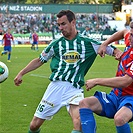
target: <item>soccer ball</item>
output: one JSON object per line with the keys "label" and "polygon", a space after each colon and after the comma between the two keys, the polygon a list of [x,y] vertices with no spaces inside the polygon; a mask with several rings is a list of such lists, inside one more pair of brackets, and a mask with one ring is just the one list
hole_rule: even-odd
{"label": "soccer ball", "polygon": [[9,73],[9,70],[5,63],[4,63],[0,61],[0,83],[4,82],[8,77]]}

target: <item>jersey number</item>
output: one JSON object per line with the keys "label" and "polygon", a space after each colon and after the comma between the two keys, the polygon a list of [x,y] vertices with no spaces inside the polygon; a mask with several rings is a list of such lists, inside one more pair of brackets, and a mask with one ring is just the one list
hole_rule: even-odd
{"label": "jersey number", "polygon": [[37,111],[43,112],[43,107],[44,109],[45,105],[39,104]]}

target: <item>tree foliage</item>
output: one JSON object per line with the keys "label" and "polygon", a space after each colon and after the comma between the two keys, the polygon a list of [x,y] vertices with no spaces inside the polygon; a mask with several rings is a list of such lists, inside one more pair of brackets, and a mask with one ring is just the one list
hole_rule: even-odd
{"label": "tree foliage", "polygon": [[[126,0],[9,0],[11,1],[7,0],[0,0],[0,4],[2,3],[6,4],[4,3],[10,3],[25,4],[112,4],[113,2],[114,6],[114,11],[120,11],[121,9],[121,7],[122,3],[128,1]],[[129,0],[132,1],[133,1],[133,0]]]}
{"label": "tree foliage", "polygon": [[73,3],[86,4],[102,4],[115,3],[119,3],[123,0],[112,0],[114,1],[110,0],[9,0],[11,1],[7,0],[0,0],[0,3],[16,3],[20,4],[18,3],[25,4],[68,4],[72,3],[75,4]]}

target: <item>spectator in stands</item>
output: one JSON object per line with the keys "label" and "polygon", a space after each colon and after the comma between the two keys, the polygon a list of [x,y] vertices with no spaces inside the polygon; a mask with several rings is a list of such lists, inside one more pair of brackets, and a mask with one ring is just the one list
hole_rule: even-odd
{"label": "spectator in stands", "polygon": [[83,30],[82,35],[89,36],[90,32],[90,27],[88,26],[86,26],[84,32]]}
{"label": "spectator in stands", "polygon": [[[28,33],[29,31],[29,29],[34,30],[36,30],[38,32],[50,32],[50,30],[49,26],[54,22],[54,25],[56,25],[54,21],[55,21],[55,15],[53,20],[53,16],[51,14],[51,18],[47,16],[47,14],[15,14],[8,14],[8,16],[3,14],[0,17],[0,26],[2,26],[3,30],[3,31],[7,30],[7,26],[8,28],[10,23],[10,27],[14,30],[15,33],[21,33],[23,34],[24,27],[26,27]],[[104,27],[104,24],[105,26],[108,19],[105,15],[99,15],[98,20],[95,18],[97,17],[96,14],[85,14],[87,15],[78,14],[76,15],[77,23],[76,21],[77,28],[81,28],[81,29],[86,26],[89,25],[90,29],[91,27],[91,32],[95,32],[96,31],[96,27],[95,23],[99,22],[99,25],[101,25],[101,27]],[[42,29],[46,29],[48,31],[46,31]],[[104,28],[100,28],[103,29],[104,31]]]}
{"label": "spectator in stands", "polygon": [[[29,37],[29,41],[31,45],[32,45],[33,44],[32,35],[32,31],[30,31]],[[32,47],[32,46],[31,46],[31,47]]]}
{"label": "spectator in stands", "polygon": [[1,25],[0,28],[0,35],[3,35],[3,31]]}

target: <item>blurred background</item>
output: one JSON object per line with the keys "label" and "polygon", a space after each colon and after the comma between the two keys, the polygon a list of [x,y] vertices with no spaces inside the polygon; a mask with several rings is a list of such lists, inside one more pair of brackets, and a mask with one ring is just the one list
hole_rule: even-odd
{"label": "blurred background", "polygon": [[[133,15],[133,4],[132,0],[76,0],[63,0],[65,1],[59,0],[10,0],[10,2],[6,0],[0,0],[0,44],[2,44],[1,40],[3,35],[7,30],[9,28],[11,28],[11,31],[15,39],[15,43],[18,44],[26,44],[26,45],[30,44],[30,40],[29,38],[30,34],[34,31],[36,31],[39,36],[39,44],[47,44],[53,39],[55,39],[61,36],[60,32],[56,23],[56,15],[60,10],[65,9],[69,9],[76,13],[77,23],[76,25],[79,32],[83,33],[87,26],[88,28],[87,36],[103,41],[105,40],[111,35],[117,31],[126,28],[128,28],[129,22],[132,21]],[[118,41],[120,42],[114,42],[117,44],[124,44],[123,40]]]}

